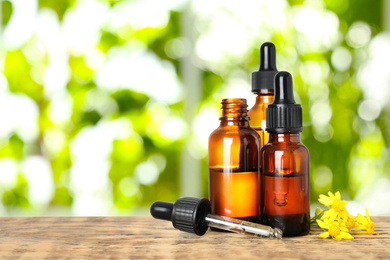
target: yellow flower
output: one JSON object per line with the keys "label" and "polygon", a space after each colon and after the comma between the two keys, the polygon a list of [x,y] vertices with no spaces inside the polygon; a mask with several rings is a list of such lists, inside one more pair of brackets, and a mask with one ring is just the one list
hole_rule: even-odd
{"label": "yellow flower", "polygon": [[328,196],[320,194],[319,198],[319,202],[329,208],[322,210],[318,207],[315,212],[315,216],[311,220],[311,224],[314,225],[317,223],[325,232],[317,236],[320,238],[326,238],[330,237],[335,240],[350,239],[354,239],[354,237],[350,234],[351,230],[356,229],[362,230],[358,232],[354,232],[354,234],[366,234],[375,235],[379,234],[375,232],[375,223],[371,219],[366,208],[366,218],[360,214],[356,217],[349,214],[345,207],[347,205],[347,201],[341,200],[340,192],[338,191],[334,194],[328,191]]}
{"label": "yellow flower", "polygon": [[354,237],[348,233],[348,229],[345,227],[339,226],[337,222],[326,223],[320,220],[317,220],[318,225],[322,228],[325,229],[329,230],[317,236],[320,238],[326,238],[330,236],[331,237],[335,240],[350,239],[354,239]]}
{"label": "yellow flower", "polygon": [[356,217],[352,216],[353,215],[348,214],[348,218],[345,222],[345,224],[346,228],[350,231],[349,232],[353,229],[351,228],[357,228],[358,223],[356,221]]}
{"label": "yellow flower", "polygon": [[326,206],[330,207],[329,208],[321,218],[322,220],[325,219],[329,219],[331,223],[332,222],[337,218],[339,222],[340,221],[340,217],[347,221],[348,217],[348,213],[346,209],[345,210],[345,205],[347,205],[347,201],[341,200],[340,192],[338,190],[334,195],[333,193],[329,191],[328,196],[321,194],[319,200],[319,202]]}
{"label": "yellow flower", "polygon": [[328,196],[321,194],[319,196],[319,202],[324,205],[329,207],[330,206],[331,206],[335,198],[338,198],[336,197],[337,195],[339,200],[340,198],[340,193],[338,192],[336,192],[334,196],[333,193],[329,191],[328,194],[330,196]]}
{"label": "yellow flower", "polygon": [[366,233],[370,235],[377,235],[379,234],[375,232],[375,223],[372,221],[371,220],[367,208],[366,211],[366,217],[362,216],[359,212],[357,219],[358,225],[355,227],[363,231],[355,232],[353,233],[360,234],[364,234]]}

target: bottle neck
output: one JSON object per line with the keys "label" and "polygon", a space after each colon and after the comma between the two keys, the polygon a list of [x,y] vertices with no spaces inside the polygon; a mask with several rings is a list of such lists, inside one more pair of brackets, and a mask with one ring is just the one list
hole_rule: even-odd
{"label": "bottle neck", "polygon": [[256,98],[256,104],[254,105],[266,104],[268,105],[273,103],[274,97],[274,92],[256,92],[258,93],[253,93],[257,95]]}
{"label": "bottle neck", "polygon": [[270,133],[269,142],[270,143],[300,143],[301,141],[299,132],[295,132],[284,132],[274,133]]}
{"label": "bottle neck", "polygon": [[222,105],[222,116],[220,117],[221,125],[222,126],[242,126],[249,127],[249,121],[248,123],[249,118],[247,114],[248,110],[247,109],[246,99],[232,98],[228,98],[230,99],[223,99],[221,103]]}

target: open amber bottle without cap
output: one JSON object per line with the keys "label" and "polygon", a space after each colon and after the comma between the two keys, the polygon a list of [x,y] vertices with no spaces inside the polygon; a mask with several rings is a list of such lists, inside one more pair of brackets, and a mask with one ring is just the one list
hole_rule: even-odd
{"label": "open amber bottle without cap", "polygon": [[253,222],[260,223],[260,202],[259,191],[260,185],[259,180],[260,176],[259,163],[260,140],[256,131],[250,128],[248,120],[246,99],[231,98],[222,100],[222,115],[220,118],[220,126],[209,136],[209,196],[212,207],[212,214],[241,219]]}
{"label": "open amber bottle without cap", "polygon": [[273,104],[269,105],[267,109],[267,130],[270,134],[269,142],[262,148],[261,153],[262,171],[261,169],[262,213],[262,223],[282,230],[285,236],[296,236],[309,234],[310,228],[310,218],[309,213],[310,209],[309,192],[309,151],[301,142],[299,133],[303,130],[302,125],[302,110],[300,105],[295,103],[293,95],[292,76],[287,72],[279,72],[275,78],[275,98]]}
{"label": "open amber bottle without cap", "polygon": [[257,95],[255,105],[249,110],[248,114],[251,119],[249,123],[252,128],[257,131],[260,136],[261,142],[261,147],[268,143],[269,137],[269,133],[265,132],[266,126],[266,110],[267,106],[273,102],[274,96],[274,78],[277,72],[276,61],[276,52],[274,44],[267,42],[260,47],[260,66],[259,71],[252,73],[252,92]]}

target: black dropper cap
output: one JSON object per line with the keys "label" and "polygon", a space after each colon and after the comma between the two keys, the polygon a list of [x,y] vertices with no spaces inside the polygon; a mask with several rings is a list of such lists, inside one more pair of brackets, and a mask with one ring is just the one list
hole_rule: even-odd
{"label": "black dropper cap", "polygon": [[260,48],[260,67],[258,72],[252,72],[252,92],[274,92],[274,78],[277,72],[276,61],[276,52],[275,45],[270,42],[265,42]]}
{"label": "black dropper cap", "polygon": [[208,226],[205,220],[206,216],[211,213],[211,204],[209,200],[204,198],[181,197],[174,203],[167,202],[157,201],[153,203],[150,209],[151,215],[155,218],[172,221],[173,226],[178,229],[185,232],[194,233],[198,235],[204,235],[208,228]]}
{"label": "black dropper cap", "polygon": [[302,109],[300,104],[296,104],[294,99],[293,86],[293,80],[291,74],[287,72],[283,71],[276,74],[275,79],[275,89],[274,100],[272,104],[268,105],[266,112],[266,131],[270,132],[289,131],[295,131],[299,132],[303,131],[302,124]]}

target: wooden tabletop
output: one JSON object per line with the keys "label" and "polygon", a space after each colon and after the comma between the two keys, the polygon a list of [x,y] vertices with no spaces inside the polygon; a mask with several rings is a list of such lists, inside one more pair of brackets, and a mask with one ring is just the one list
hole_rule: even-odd
{"label": "wooden tabletop", "polygon": [[390,217],[371,217],[376,225],[376,231],[381,234],[377,236],[356,235],[354,240],[335,241],[330,239],[322,239],[315,237],[322,231],[313,228],[309,235],[302,237],[288,238],[278,241],[232,233],[210,231],[201,237],[175,230],[170,222],[154,219],[150,217],[17,217],[5,217],[0,219],[0,258],[4,259],[25,258],[57,258],[91,258],[95,259],[110,258],[143,259],[147,258],[166,259],[201,259],[205,258],[216,259],[283,258],[298,259],[367,259],[390,258]]}

